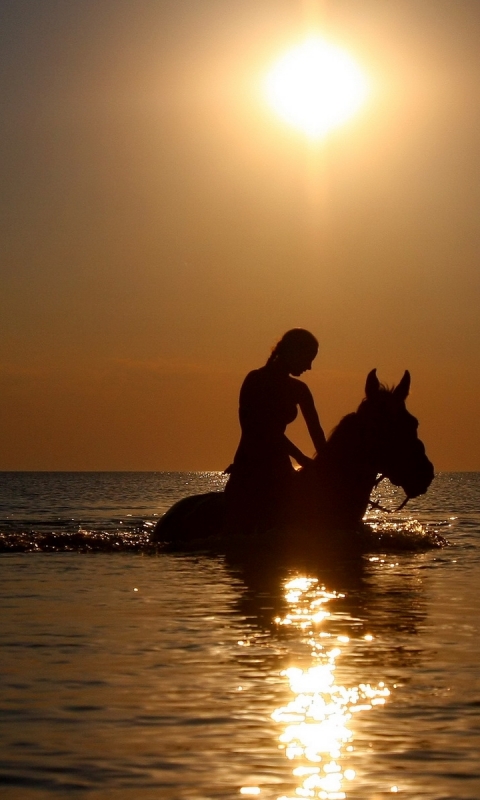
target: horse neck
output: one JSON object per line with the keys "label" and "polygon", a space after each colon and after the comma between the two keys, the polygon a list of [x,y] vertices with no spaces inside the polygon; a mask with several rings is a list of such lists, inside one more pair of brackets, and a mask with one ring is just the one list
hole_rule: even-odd
{"label": "horse neck", "polygon": [[377,472],[374,455],[368,430],[363,417],[357,411],[344,417],[332,433],[327,442],[327,477],[332,495],[338,506],[339,512],[352,518],[361,519],[366,511],[370,495],[376,480]]}

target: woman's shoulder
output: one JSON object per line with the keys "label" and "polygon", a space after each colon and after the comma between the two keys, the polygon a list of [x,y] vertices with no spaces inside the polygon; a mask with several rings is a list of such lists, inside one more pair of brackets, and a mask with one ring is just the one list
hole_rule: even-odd
{"label": "woman's shoulder", "polygon": [[251,370],[246,376],[243,382],[242,387],[253,385],[262,381],[265,379],[264,372],[265,368],[263,367],[257,369]]}
{"label": "woman's shoulder", "polygon": [[289,383],[297,392],[305,394],[311,394],[310,390],[307,384],[303,381],[298,378],[291,376],[288,377]]}
{"label": "woman's shoulder", "polygon": [[267,381],[266,377],[264,373],[264,367],[250,371],[247,375],[242,384],[240,392],[240,399],[250,396],[252,394],[254,395],[263,389]]}
{"label": "woman's shoulder", "polygon": [[290,389],[297,403],[306,402],[313,400],[313,397],[310,389],[306,383],[295,377],[289,376],[289,383]]}

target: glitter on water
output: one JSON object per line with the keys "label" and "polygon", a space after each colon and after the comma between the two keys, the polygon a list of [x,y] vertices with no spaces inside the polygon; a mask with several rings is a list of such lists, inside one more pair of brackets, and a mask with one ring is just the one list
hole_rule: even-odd
{"label": "glitter on water", "polygon": [[[354,800],[400,796],[437,800],[441,797],[469,800],[480,797],[480,720],[479,637],[480,602],[472,588],[479,584],[480,474],[440,474],[427,495],[388,517],[371,511],[372,552],[348,564],[237,564],[222,558],[153,554],[146,545],[149,526],[170,504],[184,495],[221,487],[224,478],[217,473],[3,474],[0,492],[0,534],[39,543],[42,536],[64,536],[55,552],[6,552],[0,557],[2,608],[0,675],[0,783],[6,800],[40,800],[68,796],[107,800],[212,800],[256,796],[270,800],[305,797]],[[451,547],[415,549],[414,542],[443,532]],[[388,484],[379,488],[381,504],[397,508],[399,497]],[[104,552],[85,553],[87,539],[120,543]],[[403,542],[395,551],[390,546],[392,537]]]}

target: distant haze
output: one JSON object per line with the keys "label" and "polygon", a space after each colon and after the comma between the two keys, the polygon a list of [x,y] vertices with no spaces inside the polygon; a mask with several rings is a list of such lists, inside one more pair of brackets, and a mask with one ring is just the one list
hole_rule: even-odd
{"label": "distant haze", "polygon": [[[361,401],[367,372],[376,366],[380,380],[396,384],[407,367],[412,375],[411,411],[420,419],[419,433],[437,470],[480,470],[480,141],[480,4],[469,0],[332,0],[322,3],[278,0],[49,0],[0,0],[1,119],[0,412],[0,470],[215,470],[229,465],[238,440],[237,403],[240,384],[247,371],[264,363],[275,341],[291,326],[308,327],[321,342],[320,352],[308,380],[326,431]],[[261,82],[272,62],[313,28],[351,53],[372,81],[371,97],[354,118],[316,145],[275,116],[262,95]],[[308,451],[306,433],[297,422],[291,438]]]}

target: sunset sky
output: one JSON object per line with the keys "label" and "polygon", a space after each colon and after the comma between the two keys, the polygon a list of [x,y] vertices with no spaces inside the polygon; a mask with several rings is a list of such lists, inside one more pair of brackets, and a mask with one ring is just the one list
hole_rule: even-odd
{"label": "sunset sky", "polygon": [[[381,381],[397,383],[407,367],[413,376],[409,409],[420,418],[420,435],[437,470],[480,470],[480,3],[469,0],[304,0],[0,0],[1,126],[0,402],[1,428],[0,470],[217,470],[230,464],[238,439],[238,390],[246,372],[264,363],[274,342],[291,326],[307,327],[320,339],[320,353],[307,377],[326,432],[361,401],[367,372],[376,366]],[[369,80],[370,95],[355,117],[317,142],[279,118],[266,101],[262,83],[273,62],[313,32],[349,51]],[[291,437],[309,452],[305,431],[296,422]]]}

